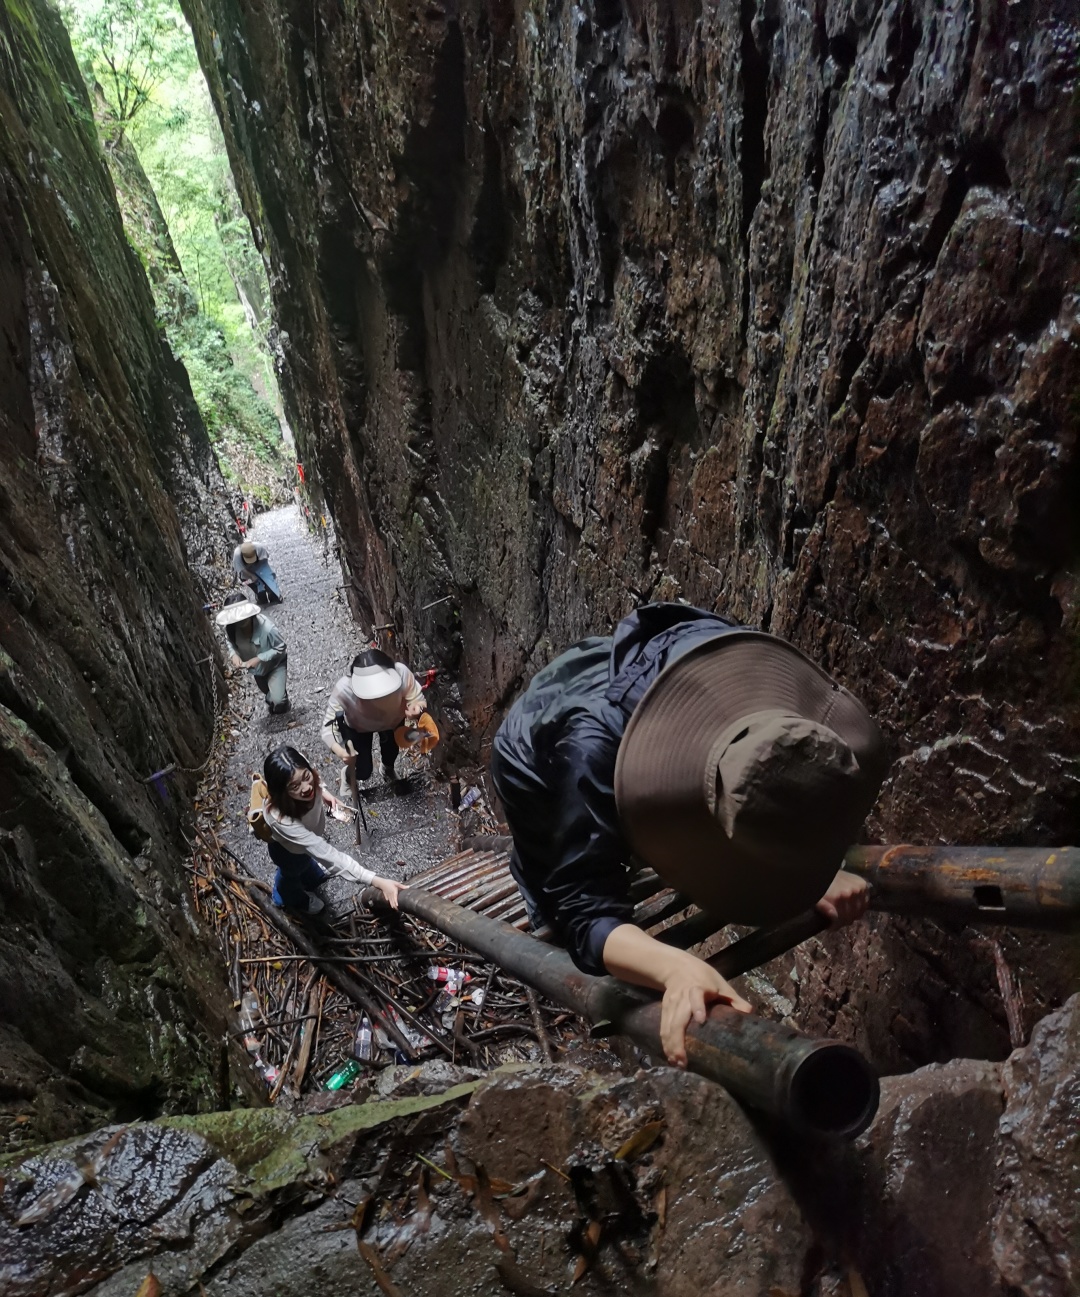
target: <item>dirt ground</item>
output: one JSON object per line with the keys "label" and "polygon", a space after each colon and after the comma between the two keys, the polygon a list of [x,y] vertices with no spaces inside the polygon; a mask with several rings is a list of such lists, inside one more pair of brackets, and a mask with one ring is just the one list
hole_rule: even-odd
{"label": "dirt ground", "polygon": [[[340,587],[341,572],[331,543],[324,554],[323,542],[309,533],[296,506],[260,514],[250,532],[251,539],[266,546],[282,591],[283,603],[262,609],[280,629],[288,644],[288,691],[292,710],[282,715],[269,716],[264,700],[246,671],[239,683],[241,706],[232,708],[232,749],[225,772],[227,815],[218,830],[224,843],[260,877],[272,882],[274,870],[264,845],[249,833],[245,818],[251,778],[271,749],[287,742],[306,755],[329,788],[336,793],[341,764],[319,738],[327,697],[336,680],[347,672],[352,657],[368,644],[364,630],[354,623]],[[372,777],[360,787],[368,828],[357,848],[353,826],[328,819],[329,840],[384,877],[405,880],[452,854],[457,817],[450,809],[448,787],[434,778],[427,757],[416,768],[409,756],[398,756],[398,787],[385,783],[377,748]],[[337,909],[356,893],[356,884],[332,878],[319,891],[325,901]],[[419,673],[426,663],[407,663]]]}

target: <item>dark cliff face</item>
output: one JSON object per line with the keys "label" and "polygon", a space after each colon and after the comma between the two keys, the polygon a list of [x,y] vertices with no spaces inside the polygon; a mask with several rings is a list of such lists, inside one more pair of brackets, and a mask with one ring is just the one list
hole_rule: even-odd
{"label": "dark cliff face", "polygon": [[185,378],[156,328],[149,286],[125,237],[79,73],[59,19],[44,3],[0,6],[0,694],[0,1106],[26,1138],[54,1138],[105,1117],[192,1107],[216,1094],[207,1025],[214,1014],[210,964],[182,882],[181,800],[194,788],[191,776],[178,772],[166,803],[146,778],[170,764],[198,767],[214,738],[216,648],[202,604],[227,521],[224,486]]}
{"label": "dark cliff face", "polygon": [[[481,745],[532,671],[572,639],[607,627],[640,600],[680,598],[725,610],[794,640],[865,699],[889,733],[895,760],[871,829],[885,840],[1047,842],[1076,840],[1077,630],[1074,454],[1079,386],[1075,147],[1079,26],[1073,4],[818,3],[812,6],[648,3],[383,5],[185,0],[247,208],[266,254],[282,332],[285,389],[302,456],[331,499],[361,612],[402,623],[407,644],[428,646],[458,672],[461,705]],[[957,975],[994,985],[993,961],[971,943],[945,972],[888,924],[857,955],[854,974],[816,995],[879,1029],[850,1028],[886,1067],[940,1056],[959,1045],[1001,1051],[1003,1022],[949,987]],[[1033,1012],[1062,993],[1060,960],[1009,938],[1007,956],[1027,960]],[[897,977],[914,1001],[900,1029],[880,1006]]]}

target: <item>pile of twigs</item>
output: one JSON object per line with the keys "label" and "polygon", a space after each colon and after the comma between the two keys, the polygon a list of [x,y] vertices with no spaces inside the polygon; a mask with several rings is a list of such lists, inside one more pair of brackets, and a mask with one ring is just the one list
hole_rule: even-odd
{"label": "pile of twigs", "polygon": [[250,876],[242,862],[225,847],[211,826],[198,828],[191,867],[196,907],[218,936],[230,970],[231,991],[238,1014],[237,1037],[243,1040],[268,1086],[270,1101],[314,1092],[345,1073],[349,1085],[395,1062],[414,1064],[433,1057],[482,1070],[516,1060],[554,1059],[586,1030],[579,1020],[482,958],[410,915],[375,916],[355,899],[349,911],[330,920],[295,920],[272,905],[267,884]]}

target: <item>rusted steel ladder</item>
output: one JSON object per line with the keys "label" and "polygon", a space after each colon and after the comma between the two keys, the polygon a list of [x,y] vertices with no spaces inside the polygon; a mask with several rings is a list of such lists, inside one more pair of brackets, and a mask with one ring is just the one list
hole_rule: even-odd
{"label": "rusted steel ladder", "polygon": [[[867,879],[871,887],[870,908],[885,912],[1063,932],[1080,931],[1080,848],[925,847],[900,845],[857,847],[848,852],[843,867]],[[509,852],[499,848],[491,851],[469,849],[412,878],[412,883],[473,911],[504,922],[523,932],[529,927],[525,904],[509,870]],[[643,870],[631,882],[631,897],[636,903],[633,922],[660,939],[685,949],[702,943],[725,926],[662,883],[652,870]],[[738,971],[745,972],[825,927],[804,914],[774,930],[788,942]]]}
{"label": "rusted steel ladder", "polygon": [[[401,907],[499,963],[539,990],[591,1021],[626,1035],[654,1055],[661,1055],[657,998],[609,978],[589,977],[576,969],[564,951],[524,933],[528,923],[525,905],[510,873],[507,850],[477,851],[474,847],[411,879],[411,887],[401,895]],[[855,848],[846,856],[845,867],[869,879],[873,909],[1062,931],[1080,928],[1080,851],[1074,849],[904,846]],[[715,1005],[702,1027],[692,1024],[687,1034],[689,1068],[722,1084],[744,1102],[783,1118],[796,1128],[819,1135],[853,1138],[871,1122],[878,1102],[877,1079],[857,1051],[836,1042],[810,1040],[791,1029]],[[663,885],[653,872],[644,870],[631,883],[635,922],[659,939],[686,948],[699,945],[724,926]],[[814,910],[771,928],[760,930],[723,948],[709,960],[726,976],[736,976],[782,953],[826,926]],[[378,906],[381,895],[367,891],[364,898]]]}

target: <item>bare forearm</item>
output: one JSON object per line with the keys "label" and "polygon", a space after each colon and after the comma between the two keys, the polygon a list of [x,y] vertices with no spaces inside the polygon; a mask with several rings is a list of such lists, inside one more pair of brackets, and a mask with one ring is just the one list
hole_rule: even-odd
{"label": "bare forearm", "polygon": [[611,931],[604,945],[603,958],[605,966],[612,975],[629,982],[663,991],[660,1031],[663,1048],[669,1062],[677,1066],[686,1066],[685,1030],[690,1021],[704,1023],[710,1003],[725,1002],[742,1012],[749,1012],[751,1007],[716,971],[703,961],[688,953],[661,943],[630,924],[622,924]]}
{"label": "bare forearm", "polygon": [[610,933],[603,947],[603,963],[610,974],[624,981],[658,990],[664,990],[676,968],[688,959],[696,961],[695,957],[658,941],[632,924],[622,924]]}

